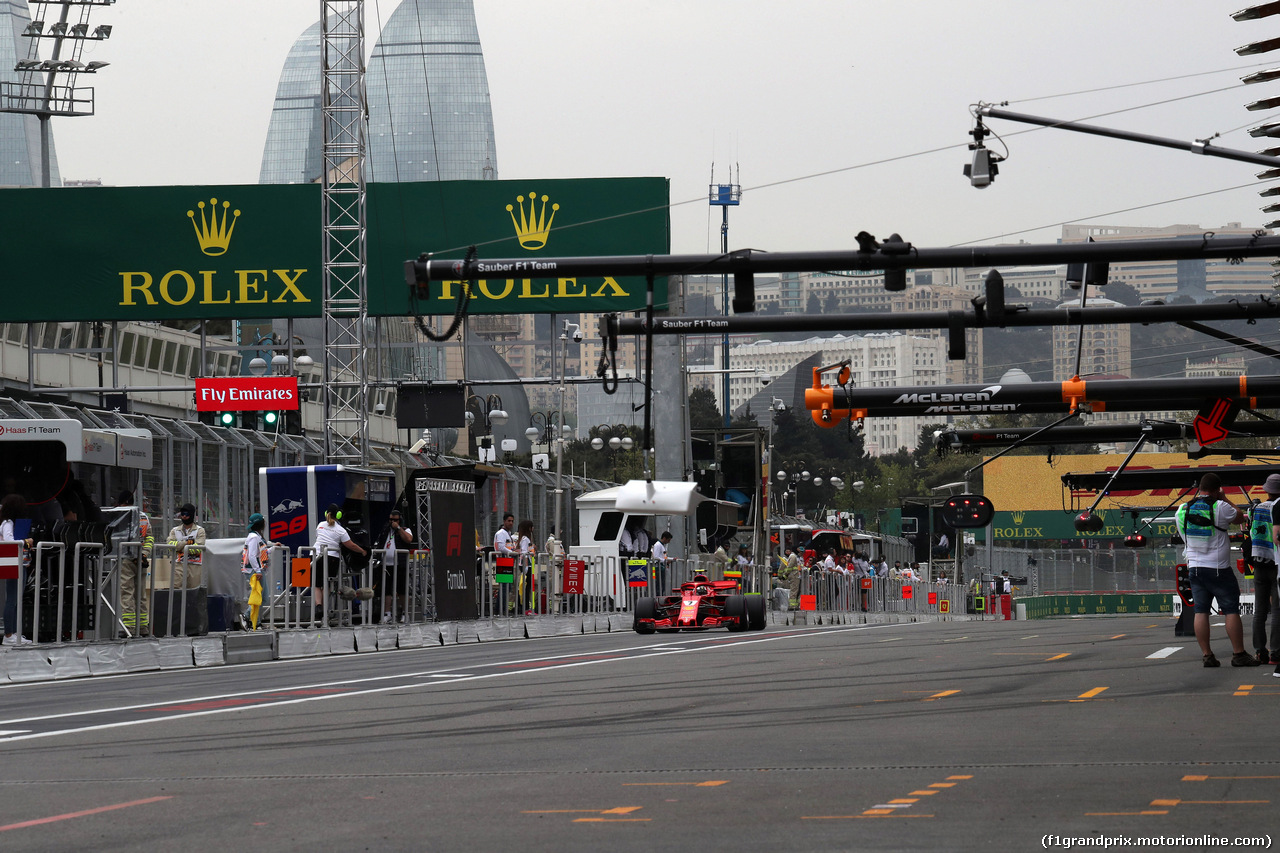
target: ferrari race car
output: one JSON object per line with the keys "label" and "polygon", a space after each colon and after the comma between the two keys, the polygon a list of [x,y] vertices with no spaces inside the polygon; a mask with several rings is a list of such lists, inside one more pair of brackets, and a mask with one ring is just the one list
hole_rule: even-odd
{"label": "ferrari race car", "polygon": [[767,625],[764,596],[758,595],[742,595],[737,592],[738,582],[734,580],[712,581],[703,576],[695,576],[694,580],[685,583],[671,595],[642,598],[635,603],[633,627],[637,633],[646,634],[726,627],[731,632],[750,630],[763,630]]}

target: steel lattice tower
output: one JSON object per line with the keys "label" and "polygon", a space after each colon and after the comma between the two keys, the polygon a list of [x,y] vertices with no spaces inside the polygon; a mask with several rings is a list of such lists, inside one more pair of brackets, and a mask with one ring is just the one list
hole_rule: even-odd
{"label": "steel lattice tower", "polygon": [[364,31],[363,0],[322,0],[322,94],[323,98],[322,259],[324,373],[324,443],[327,462],[366,465],[368,454],[368,379],[366,367],[367,287],[365,154]]}

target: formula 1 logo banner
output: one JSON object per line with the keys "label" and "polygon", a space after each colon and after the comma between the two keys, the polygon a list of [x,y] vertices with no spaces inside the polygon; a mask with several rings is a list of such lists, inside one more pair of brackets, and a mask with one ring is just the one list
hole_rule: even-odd
{"label": "formula 1 logo banner", "polygon": [[300,409],[297,377],[218,377],[218,378],[195,378],[195,394],[197,411],[279,411]]}

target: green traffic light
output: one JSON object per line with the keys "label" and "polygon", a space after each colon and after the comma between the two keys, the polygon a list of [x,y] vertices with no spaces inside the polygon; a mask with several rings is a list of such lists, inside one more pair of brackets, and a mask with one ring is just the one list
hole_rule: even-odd
{"label": "green traffic light", "polygon": [[279,416],[277,412],[271,411],[263,413],[263,422],[268,427],[272,427],[278,422]]}
{"label": "green traffic light", "polygon": [[218,419],[219,423],[223,426],[228,427],[234,426],[236,420],[236,416],[234,412],[223,412],[219,414]]}

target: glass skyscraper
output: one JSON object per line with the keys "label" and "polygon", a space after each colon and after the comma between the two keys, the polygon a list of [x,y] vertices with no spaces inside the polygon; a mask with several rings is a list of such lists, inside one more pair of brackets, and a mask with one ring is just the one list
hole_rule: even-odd
{"label": "glass skyscraper", "polygon": [[375,46],[366,78],[369,107],[369,180],[383,182],[441,180],[475,180],[496,178],[496,158],[489,90],[472,0],[405,0],[388,21]]}
{"label": "glass skyscraper", "polygon": [[[13,113],[0,113],[0,186],[41,186],[41,154],[39,121],[35,116]],[[32,40],[21,35],[30,22],[27,0],[0,0],[0,81],[17,83],[19,76],[13,69],[18,58],[27,59]],[[51,186],[61,186],[52,132],[49,128],[49,141]]]}
{"label": "glass skyscraper", "polygon": [[[489,91],[472,0],[405,0],[389,18],[376,43],[365,75],[369,116],[365,180],[375,182],[495,179],[497,168]],[[299,37],[288,57],[280,78],[260,171],[260,183],[317,182],[322,167],[320,26],[318,22]]]}
{"label": "glass skyscraper", "polygon": [[321,23],[317,22],[305,31],[294,44],[286,60],[278,85],[264,150],[259,182],[265,184],[314,182],[319,180],[322,168],[321,39]]}

